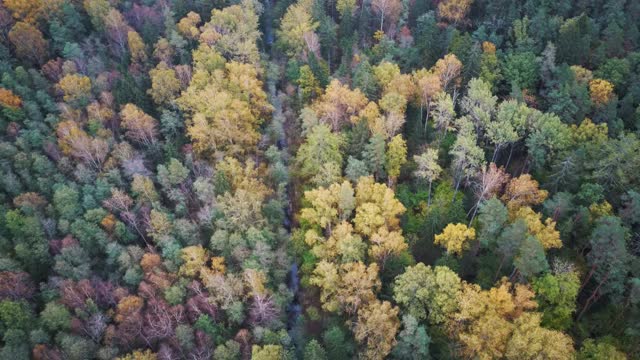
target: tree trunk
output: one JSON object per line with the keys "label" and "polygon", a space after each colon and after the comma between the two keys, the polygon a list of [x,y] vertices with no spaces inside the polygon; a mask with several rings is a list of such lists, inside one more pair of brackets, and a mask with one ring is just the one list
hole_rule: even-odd
{"label": "tree trunk", "polygon": [[431,103],[427,102],[426,111],[426,116],[424,120],[424,131],[425,137],[427,133],[428,121],[430,113],[430,104]]}
{"label": "tree trunk", "polygon": [[514,144],[511,144],[510,146],[510,150],[507,162],[505,166],[505,169],[507,169],[509,165],[510,161],[512,157],[513,150]]}
{"label": "tree trunk", "polygon": [[598,293],[603,284],[607,281],[609,274],[609,272],[607,272],[602,280],[594,290],[591,295],[587,300],[582,310],[576,319],[576,322],[578,322],[591,305],[593,301],[597,301],[596,296]]}
{"label": "tree trunk", "polygon": [[519,271],[517,268],[514,268],[514,269],[511,274],[509,278],[509,282],[513,282],[513,279],[518,275]]}
{"label": "tree trunk", "polygon": [[506,256],[502,256],[502,257],[500,261],[499,266],[495,274],[494,278],[494,282],[498,280],[497,279],[503,266],[504,262],[506,258]]}
{"label": "tree trunk", "polygon": [[455,200],[455,198],[457,194],[460,183],[462,179],[461,178],[457,180],[456,183],[455,189],[452,200],[452,204]]}
{"label": "tree trunk", "polygon": [[474,206],[474,210],[471,219],[470,219],[468,227],[471,227],[471,225],[477,213],[480,202],[479,200],[478,203]]}
{"label": "tree trunk", "polygon": [[496,145],[494,151],[491,162],[495,163],[496,161],[496,156],[500,148],[499,145]]}
{"label": "tree trunk", "polygon": [[429,185],[428,198],[428,206],[430,206],[431,202],[431,193],[432,185],[432,181],[429,181]]}
{"label": "tree trunk", "polygon": [[594,273],[597,266],[593,265],[589,273],[581,285],[578,291],[578,295],[579,294],[589,281]]}
{"label": "tree trunk", "polygon": [[[423,118],[423,111],[424,105],[422,101],[421,100],[420,113],[420,119],[422,122]],[[426,121],[425,122],[426,124]]]}

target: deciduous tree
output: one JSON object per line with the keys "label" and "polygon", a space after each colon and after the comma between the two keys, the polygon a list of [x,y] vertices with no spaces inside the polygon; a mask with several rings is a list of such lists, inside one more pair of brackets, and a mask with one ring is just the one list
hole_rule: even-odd
{"label": "deciduous tree", "polygon": [[380,18],[380,31],[383,31],[384,27],[384,23],[385,19],[393,25],[397,21],[400,14],[401,8],[401,4],[399,0],[372,0],[371,5],[373,10]]}
{"label": "deciduous tree", "polygon": [[524,174],[516,178],[512,178],[506,186],[502,199],[510,209],[515,210],[523,206],[528,206],[537,205],[543,202],[548,197],[548,191],[539,189],[537,181],[532,178],[530,174]]}
{"label": "deciduous tree", "polygon": [[454,24],[461,22],[469,11],[473,0],[445,0],[438,3],[438,14],[441,18],[445,18]]}
{"label": "deciduous tree", "polygon": [[300,56],[306,50],[307,44],[305,40],[305,34],[312,33],[319,27],[319,22],[313,18],[311,12],[313,7],[311,0],[299,0],[288,7],[280,22],[280,28],[277,32],[278,42],[290,56]]}
{"label": "deciduous tree", "polygon": [[148,115],[136,106],[132,104],[126,104],[120,112],[120,117],[122,121],[121,125],[126,131],[126,136],[130,139],[148,146],[156,141],[157,131],[157,120]]}
{"label": "deciduous tree", "polygon": [[463,224],[449,224],[442,233],[435,236],[434,243],[445,247],[448,253],[454,254],[460,256],[465,249],[469,247],[469,242],[475,240],[475,228],[469,228]]}
{"label": "deciduous tree", "polygon": [[431,190],[433,181],[437,180],[442,172],[442,168],[438,163],[438,150],[431,148],[427,148],[422,154],[418,155],[414,155],[413,159],[417,166],[417,168],[414,172],[414,176],[420,179],[426,180],[429,184],[428,205],[431,206]]}
{"label": "deciduous tree", "polygon": [[85,106],[91,97],[91,81],[89,77],[77,74],[67,74],[59,81],[58,85],[64,94],[64,100],[69,103],[77,107],[81,107]]}
{"label": "deciduous tree", "polygon": [[546,274],[534,280],[532,287],[536,294],[536,299],[542,312],[542,324],[546,327],[557,330],[564,330],[570,327],[572,322],[572,316],[576,309],[576,301],[580,285],[578,277],[574,270],[556,274]]}
{"label": "deciduous tree", "polygon": [[359,89],[354,90],[350,90],[348,86],[341,84],[339,80],[334,79],[327,87],[324,94],[313,103],[312,108],[316,113],[320,121],[328,123],[334,131],[340,130],[345,125],[355,123],[358,119],[360,112],[364,109],[368,102],[366,98]]}
{"label": "deciduous tree", "polygon": [[200,15],[195,12],[191,11],[177,23],[177,29],[179,33],[189,39],[197,39],[200,35],[200,31],[198,27],[201,21]]}
{"label": "deciduous tree", "polygon": [[127,40],[129,52],[133,63],[138,63],[143,64],[147,59],[147,55],[145,49],[145,44],[141,36],[135,31],[129,31],[127,34]]}
{"label": "deciduous tree", "polygon": [[[308,179],[313,185],[326,185],[340,178],[343,159],[341,149],[343,142],[343,137],[338,133],[333,133],[327,125],[322,124],[313,127],[307,136],[305,141],[300,147],[296,156],[296,165],[302,179]],[[333,164],[335,170],[329,174],[325,173],[326,178],[317,176],[321,168],[327,166],[327,164]]]}
{"label": "deciduous tree", "polygon": [[389,184],[390,186],[395,183],[395,181],[400,174],[401,167],[406,163],[406,156],[407,152],[406,143],[402,136],[403,135],[396,135],[391,139],[387,145],[386,159],[386,163],[385,165],[387,174],[389,178]]}
{"label": "deciduous tree", "polygon": [[40,64],[44,62],[47,55],[47,49],[48,45],[39,29],[25,22],[17,22],[12,28],[8,35],[9,39],[14,46],[18,56],[30,62]]}
{"label": "deciduous tree", "polygon": [[258,15],[253,0],[243,0],[237,5],[233,5],[223,8],[222,10],[214,9],[211,14],[211,20],[203,25],[200,37],[200,42],[211,46],[228,59],[244,63],[256,64],[259,60],[259,54],[257,46],[257,41],[261,35],[258,29]]}
{"label": "deciduous tree", "polygon": [[418,320],[427,320],[432,324],[439,324],[446,323],[451,315],[458,309],[458,294],[461,290],[461,281],[457,274],[448,268],[443,266],[432,267],[419,263],[414,266],[407,267],[404,273],[397,277],[394,284],[394,300],[411,316]]}
{"label": "deciduous tree", "polygon": [[378,267],[376,263],[367,266],[361,262],[349,263],[338,265],[326,261],[322,261],[317,264],[310,281],[312,285],[318,286],[321,290],[320,298],[325,310],[333,312],[345,312],[351,315],[356,314],[361,307],[365,306],[375,300],[375,293],[381,284],[378,278]]}
{"label": "deciduous tree", "polygon": [[472,223],[482,202],[499,194],[504,186],[509,180],[510,176],[504,170],[504,168],[498,168],[495,163],[491,163],[487,166],[482,168],[482,172],[478,173],[477,177],[473,183],[473,190],[477,200],[473,210],[473,214],[470,220],[470,224]]}
{"label": "deciduous tree", "polygon": [[614,86],[606,80],[600,79],[594,79],[589,82],[589,91],[592,102],[597,106],[602,106],[607,104],[612,99]]}
{"label": "deciduous tree", "polygon": [[356,340],[364,346],[361,356],[365,359],[382,359],[388,355],[396,343],[395,337],[400,326],[400,322],[398,316],[399,309],[387,301],[376,301],[371,302],[368,306],[361,308],[358,312],[358,319],[354,331]]}

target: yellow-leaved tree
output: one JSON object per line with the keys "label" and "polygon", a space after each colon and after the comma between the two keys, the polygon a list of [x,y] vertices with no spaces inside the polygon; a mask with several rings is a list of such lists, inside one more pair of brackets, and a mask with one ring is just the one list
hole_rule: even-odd
{"label": "yellow-leaved tree", "polygon": [[469,228],[464,224],[457,223],[459,224],[448,224],[442,233],[435,236],[434,243],[445,247],[448,253],[460,256],[464,250],[468,248],[469,242],[475,239],[475,228]]}
{"label": "yellow-leaved tree", "polygon": [[323,310],[346,315],[354,321],[353,331],[357,341],[361,344],[360,357],[368,359],[383,359],[395,345],[395,336],[399,328],[398,308],[387,302],[382,302],[375,297],[381,286],[379,274],[391,258],[400,257],[408,248],[400,229],[399,217],[406,209],[396,198],[393,190],[384,184],[376,183],[372,177],[361,177],[354,189],[350,182],[336,183],[305,192],[305,206],[300,213],[300,219],[304,224],[304,233],[302,237],[311,254],[318,260],[306,275],[310,284],[318,287]]}
{"label": "yellow-leaved tree", "polygon": [[313,0],[298,0],[297,2],[290,5],[287,9],[280,22],[280,28],[277,32],[278,42],[281,47],[284,48],[289,56],[297,56],[301,55],[308,45],[305,39],[318,28],[319,23],[313,19],[311,12],[313,5]]}
{"label": "yellow-leaved tree", "polygon": [[190,85],[177,101],[180,107],[191,115],[187,130],[189,136],[193,142],[194,150],[204,157],[219,158],[227,154],[241,154],[253,149],[259,138],[258,127],[273,109],[267,101],[266,94],[262,88],[262,81],[258,79],[258,71],[254,65],[232,61],[228,63],[213,49],[204,43],[194,53],[194,72]]}

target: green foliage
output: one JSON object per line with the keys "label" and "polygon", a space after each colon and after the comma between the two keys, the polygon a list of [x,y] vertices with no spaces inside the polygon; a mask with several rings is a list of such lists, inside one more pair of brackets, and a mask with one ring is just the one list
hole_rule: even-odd
{"label": "green foliage", "polygon": [[[206,1],[4,0],[0,10],[3,40],[0,49],[0,359],[119,359],[154,360],[162,358],[267,359],[416,359],[492,358],[630,359],[640,352],[638,250],[640,227],[640,51],[639,7],[637,1],[371,0]],[[494,186],[486,168],[494,166],[516,182]],[[324,312],[320,298],[331,299],[342,314]],[[477,238],[455,242],[455,224]],[[383,183],[352,191],[362,178]],[[316,194],[313,215],[306,194]],[[328,266],[315,273],[322,259]]]}
{"label": "green foliage", "polygon": [[68,330],[71,324],[71,315],[67,309],[67,308],[60,304],[52,302],[47,303],[40,315],[43,324],[48,330],[52,332]]}
{"label": "green foliage", "polygon": [[305,360],[324,360],[328,359],[325,351],[321,344],[317,340],[313,339],[308,343],[305,347],[303,358]]}
{"label": "green foliage", "polygon": [[594,277],[596,281],[600,283],[602,293],[607,294],[615,299],[619,299],[624,290],[624,283],[629,264],[630,256],[625,245],[628,234],[628,230],[621,224],[620,218],[613,216],[606,216],[597,220],[590,239],[591,251],[587,256],[588,263],[595,268]]}
{"label": "green foliage", "polygon": [[328,359],[346,360],[352,358],[354,351],[354,347],[352,342],[347,337],[344,330],[341,327],[333,325],[325,330],[322,336]]}
{"label": "green foliage", "polygon": [[431,358],[429,351],[429,345],[431,340],[425,329],[425,327],[419,324],[417,320],[410,315],[405,315],[402,320],[403,328],[398,336],[399,340],[391,355],[397,359],[410,359],[414,360],[423,359],[427,360]]}
{"label": "green foliage", "polygon": [[10,329],[27,331],[33,327],[33,323],[34,317],[32,311],[26,302],[18,302],[14,301],[4,300],[0,303],[0,333],[5,334]]}
{"label": "green foliage", "polygon": [[329,127],[325,125],[318,125],[312,128],[305,141],[301,146],[296,155],[296,164],[298,169],[299,175],[302,179],[308,179],[312,184],[319,185],[327,185],[333,182],[339,177],[343,160],[341,149],[343,142],[343,137],[339,134],[332,133]]}
{"label": "green foliage", "polygon": [[505,80],[510,84],[514,84],[520,89],[533,89],[538,80],[539,74],[538,63],[534,53],[530,52],[516,52],[506,56],[503,67]]}
{"label": "green foliage", "polygon": [[614,360],[620,360],[628,358],[624,354],[617,350],[615,346],[611,342],[612,339],[598,339],[597,341],[592,339],[587,339],[583,344],[578,355],[578,359],[583,360],[609,359]]}
{"label": "green foliage", "polygon": [[572,316],[576,308],[576,300],[580,285],[578,277],[573,271],[555,275],[551,274],[546,274],[534,280],[533,286],[540,309],[543,313],[542,322],[543,326],[558,330],[564,330],[570,327],[572,322]]}
{"label": "green foliage", "polygon": [[399,304],[407,309],[407,313],[417,320],[423,320],[428,319],[431,324],[440,324],[445,322],[448,316],[457,309],[457,297],[460,290],[460,279],[457,274],[446,267],[439,266],[432,268],[421,263],[418,264],[412,267],[408,267],[404,273],[396,278],[394,289],[394,298]]}

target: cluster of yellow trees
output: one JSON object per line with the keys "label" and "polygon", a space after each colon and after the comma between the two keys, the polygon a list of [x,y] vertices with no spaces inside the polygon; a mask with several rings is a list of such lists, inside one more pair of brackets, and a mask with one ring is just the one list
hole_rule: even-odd
{"label": "cluster of yellow trees", "polygon": [[390,257],[398,255],[408,248],[399,227],[399,217],[406,209],[395,197],[393,191],[383,184],[375,183],[372,177],[362,177],[356,186],[355,191],[350,182],[335,183],[326,188],[322,187],[305,193],[305,200],[310,205],[301,210],[300,218],[309,228],[304,235],[304,240],[318,260],[309,282],[320,288],[320,299],[326,311],[347,315],[351,321],[356,340],[362,345],[362,354],[363,358],[380,359],[390,352],[396,342],[395,337],[400,325],[398,317],[399,309],[387,301],[377,300],[376,293],[380,290],[381,284],[378,274]]}

